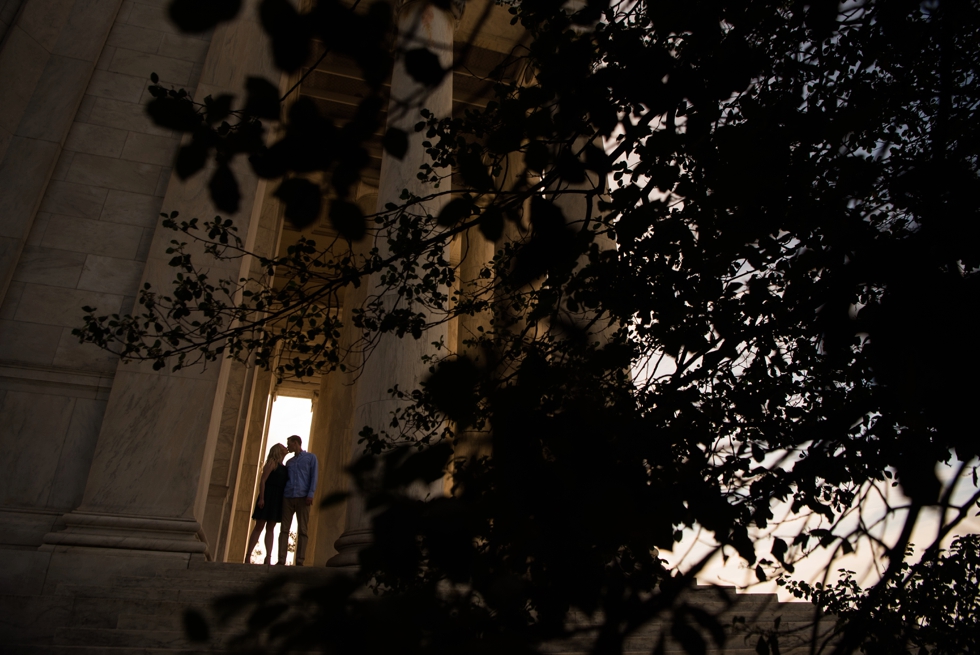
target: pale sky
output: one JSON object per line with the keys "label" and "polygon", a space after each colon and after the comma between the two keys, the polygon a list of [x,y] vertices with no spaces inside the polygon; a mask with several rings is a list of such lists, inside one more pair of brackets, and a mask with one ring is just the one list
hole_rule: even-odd
{"label": "pale sky", "polygon": [[[754,593],[777,592],[781,601],[797,600],[772,581],[758,583],[753,567],[746,567],[740,558],[732,552],[726,564],[717,553],[697,577],[699,583],[733,585]],[[842,568],[855,571],[858,580],[867,585],[874,583],[880,575],[881,560],[876,563],[875,553],[866,541],[861,541],[852,554],[840,557],[830,565],[830,575],[827,581],[833,582],[839,577],[837,571]],[[662,551],[661,556],[670,565],[683,570],[711,551],[715,544],[710,534],[699,534],[693,530],[686,530],[683,540],[671,551]],[[810,582],[822,581],[830,554],[830,549],[819,551],[797,565],[793,578]],[[937,511],[925,511],[916,525],[911,539],[919,552],[933,542],[939,525]],[[800,521],[788,516],[788,504],[772,506],[776,519],[789,518],[782,528],[776,527],[772,534],[783,537],[788,543],[799,531]],[[875,532],[885,543],[894,544],[901,530],[904,512],[879,524]],[[980,519],[973,511],[942,543],[946,548],[957,535],[980,532]],[[975,492],[971,469],[967,466],[952,499],[953,503],[962,503]],[[880,498],[862,508],[862,517],[867,525],[883,517],[885,504]],[[882,486],[881,492],[892,506],[905,504],[907,500],[898,487]],[[948,487],[960,462],[954,459],[949,465],[940,464],[937,468],[937,476]],[[770,559],[771,539],[761,537],[756,544],[757,557]]]}

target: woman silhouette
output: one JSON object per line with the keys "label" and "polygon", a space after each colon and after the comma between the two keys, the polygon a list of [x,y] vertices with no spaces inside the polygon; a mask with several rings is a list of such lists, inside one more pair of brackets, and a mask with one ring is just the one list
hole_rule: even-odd
{"label": "woman silhouette", "polygon": [[287,467],[281,462],[288,451],[284,445],[276,444],[271,447],[265,464],[263,468],[256,505],[252,518],[256,521],[254,529],[250,534],[247,553],[245,562],[249,562],[262,530],[266,529],[265,542],[265,565],[270,565],[275,523],[280,523],[282,519],[283,493],[287,478]]}

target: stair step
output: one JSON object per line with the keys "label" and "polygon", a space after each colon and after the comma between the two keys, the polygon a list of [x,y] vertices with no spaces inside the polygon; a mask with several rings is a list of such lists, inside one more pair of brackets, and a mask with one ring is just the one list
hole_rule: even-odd
{"label": "stair step", "polygon": [[[42,596],[0,595],[0,634],[9,635],[17,635],[18,639],[39,643],[49,640],[53,635],[55,626],[67,624],[72,615],[73,599],[66,597]],[[0,651],[4,648],[0,644]]]}
{"label": "stair step", "polygon": [[192,579],[202,580],[206,579],[235,580],[259,580],[281,575],[287,576],[291,579],[298,578],[308,581],[322,583],[330,580],[339,575],[349,575],[343,571],[321,567],[302,567],[270,565],[272,566],[230,563],[197,563],[192,560],[188,569],[172,569],[162,573],[157,577]]}
{"label": "stair step", "polygon": [[13,645],[5,647],[4,655],[213,655],[215,651],[208,649],[167,649],[132,647],[113,648],[67,645]]}
{"label": "stair step", "polygon": [[77,598],[98,598],[152,601],[167,601],[200,604],[208,604],[219,598],[234,593],[247,593],[250,589],[185,589],[177,587],[168,588],[120,587],[97,586],[91,585],[58,585],[55,595],[68,596],[73,596]]}
{"label": "stair step", "polygon": [[[127,613],[119,614],[115,628],[121,630],[148,630],[183,631],[183,611],[167,614],[145,614]],[[209,621],[209,626],[214,634],[231,635],[236,634],[245,629],[247,621],[247,615],[242,615],[231,621],[220,625],[214,620]],[[181,604],[181,608],[185,609],[189,607]]]}
{"label": "stair step", "polygon": [[109,587],[114,588],[171,589],[211,591],[218,593],[235,593],[252,591],[261,580],[231,580],[216,578],[199,579],[190,577],[185,578],[175,577],[150,577],[128,576],[117,576],[112,578]]}
{"label": "stair step", "polygon": [[[34,615],[33,609],[51,608],[52,618],[46,633],[27,636],[28,647],[0,647],[4,655],[194,655],[220,652],[231,637],[244,631],[248,614],[237,615],[227,624],[217,625],[212,604],[218,599],[233,594],[252,595],[264,584],[279,580],[284,582],[280,592],[293,597],[301,590],[325,584],[346,572],[320,567],[290,567],[204,562],[192,559],[188,568],[168,570],[153,576],[122,575],[107,578],[104,585],[61,585],[40,605],[8,596],[0,608],[10,607],[7,624],[14,626],[19,612]],[[684,601],[715,615],[729,637],[726,649],[718,649],[709,639],[707,654],[753,655],[758,637],[747,633],[746,624],[732,622],[737,616],[756,629],[774,628],[773,620],[780,616],[781,648],[782,655],[802,655],[810,650],[797,644],[810,636],[816,614],[812,605],[800,602],[779,604],[775,594],[736,594],[732,588],[719,590],[703,587],[686,591]],[[670,625],[671,617],[667,614],[641,628],[626,642],[623,655],[648,655]],[[212,631],[212,643],[204,645],[189,641],[183,629],[183,614],[193,608],[209,619]],[[543,646],[546,655],[581,655],[592,645],[589,639],[575,639]],[[668,638],[665,652],[672,655],[685,652],[677,642]],[[834,622],[828,619],[819,624],[819,634],[828,634]],[[580,615],[575,622],[582,627],[594,620]]]}
{"label": "stair step", "polygon": [[102,629],[98,628],[66,627],[56,629],[54,637],[54,645],[62,645],[113,648],[193,649],[205,647],[208,645],[190,642],[183,630],[175,631]]}
{"label": "stair step", "polygon": [[72,596],[82,598],[113,598],[129,600],[166,600],[177,601],[179,590],[175,588],[167,589],[159,588],[155,589],[151,588],[146,589],[140,588],[116,588],[108,586],[65,584],[58,584],[54,595],[65,596]]}
{"label": "stair step", "polygon": [[72,616],[67,627],[116,628],[118,621],[118,617],[123,614],[148,615],[182,617],[186,609],[194,609],[201,612],[206,616],[210,615],[210,603],[185,603],[173,601],[126,599],[107,597],[97,597],[95,598],[76,598]]}

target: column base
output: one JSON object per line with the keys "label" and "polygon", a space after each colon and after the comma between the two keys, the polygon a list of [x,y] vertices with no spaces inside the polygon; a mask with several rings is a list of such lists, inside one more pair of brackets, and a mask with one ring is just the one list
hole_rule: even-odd
{"label": "column base", "polygon": [[362,549],[370,545],[373,541],[372,531],[368,529],[345,531],[335,543],[335,547],[338,553],[327,561],[326,566],[332,568],[357,568],[359,564],[359,554]]}
{"label": "column base", "polygon": [[63,516],[66,527],[64,531],[50,532],[43,537],[43,544],[53,546],[73,546],[141,551],[156,551],[174,553],[203,554],[207,559],[211,559],[207,543],[200,525],[197,521],[178,519],[101,514],[76,510]]}

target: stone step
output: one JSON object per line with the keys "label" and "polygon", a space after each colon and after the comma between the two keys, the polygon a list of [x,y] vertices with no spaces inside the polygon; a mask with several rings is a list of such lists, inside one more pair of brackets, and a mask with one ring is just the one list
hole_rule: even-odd
{"label": "stone step", "polygon": [[[140,629],[155,629],[153,625],[160,625],[164,629],[181,630],[183,625],[183,615],[189,608],[199,612],[207,619],[213,630],[224,632],[233,631],[246,624],[248,613],[239,613],[226,622],[219,623],[210,603],[190,603],[174,601],[142,600],[121,599],[108,597],[77,598],[71,619],[61,624],[70,627],[85,627],[109,629],[117,628]],[[159,623],[142,626],[135,623],[141,620],[150,621],[149,616]]]}
{"label": "stone step", "polygon": [[[76,629],[70,633],[65,629],[59,629],[58,641],[71,643],[56,643],[55,647],[69,646],[96,649],[110,649],[113,654],[119,649],[161,649],[161,652],[184,652],[193,647],[193,643],[187,640],[183,632],[178,630],[102,630]],[[713,642],[708,641],[709,647],[705,653],[712,654],[719,654],[755,653],[754,644],[758,637],[751,637],[748,645],[736,639],[732,639],[724,650],[713,646]],[[656,643],[652,641],[648,643],[627,643],[623,651],[624,655],[648,655]],[[553,648],[545,647],[541,651],[554,655],[581,655],[586,651],[567,646],[563,648]],[[791,646],[785,639],[781,643],[781,652],[788,655],[800,648],[799,652],[808,652],[807,648]],[[665,653],[680,653],[685,652],[679,644],[669,640],[666,645]],[[219,643],[223,642],[227,635],[218,633],[214,641]]]}
{"label": "stone step", "polygon": [[[719,648],[706,648],[704,652],[707,655],[757,655],[758,653],[754,645],[752,646],[741,646],[733,648],[717,649]],[[663,653],[666,655],[689,655],[688,651],[678,644],[666,644]],[[781,655],[811,655],[809,647],[803,648],[791,648],[787,649],[780,645],[780,651]],[[570,650],[548,654],[551,655],[583,655],[583,651],[576,651]],[[633,651],[624,649],[623,655],[650,655],[650,651]]]}
{"label": "stone step", "polygon": [[[754,643],[750,646],[744,645],[732,646],[720,649],[711,645],[704,650],[705,655],[758,655]],[[667,642],[663,651],[666,655],[688,655],[688,652],[680,644]],[[789,649],[784,648],[780,645],[780,655],[810,655],[809,649],[799,649],[795,648]],[[548,655],[584,655],[582,650],[567,650],[550,653]],[[650,650],[645,651],[624,649],[622,655],[650,655]]]}
{"label": "stone step", "polygon": [[213,591],[217,593],[236,593],[253,591],[263,580],[225,580],[218,578],[168,577],[114,576],[107,586],[111,588],[171,589]]}
{"label": "stone step", "polygon": [[110,648],[197,649],[205,648],[210,645],[190,642],[183,630],[175,631],[102,629],[77,627],[65,627],[56,629],[54,637],[54,645]]}
{"label": "stone step", "polygon": [[[240,651],[229,651],[217,649],[167,649],[132,647],[105,647],[53,645],[15,645],[0,651],[5,655],[213,655],[217,653],[231,653]],[[284,653],[279,650],[279,655],[313,655],[312,653],[297,651],[288,651]]]}
{"label": "stone step", "polygon": [[167,616],[181,618],[187,609],[195,609],[210,618],[210,605],[169,601],[113,598],[109,597],[97,597],[93,598],[76,598],[71,620],[67,625],[72,627],[117,628],[118,617],[124,614]]}
{"label": "stone step", "polygon": [[251,594],[257,592],[262,586],[272,583],[281,583],[281,589],[293,593],[324,584],[328,581],[288,575],[272,575],[252,580],[223,580],[219,578],[198,579],[191,577],[148,577],[126,576],[114,577],[106,587],[112,589],[176,590],[190,592],[210,593],[215,599],[224,595]]}
{"label": "stone step", "polygon": [[55,626],[64,625],[69,621],[72,615],[74,600],[68,597],[43,596],[0,595],[0,635],[17,635],[17,638],[25,641],[48,641],[53,635]]}
{"label": "stone step", "polygon": [[125,613],[118,616],[115,628],[119,630],[148,630],[179,631],[183,629],[183,613],[166,615],[156,614],[133,614]]}
{"label": "stone step", "polygon": [[[119,614],[115,627],[120,630],[150,630],[183,631],[183,611],[167,614],[145,614],[127,613]],[[237,634],[245,629],[247,621],[247,615],[241,615],[226,623],[219,624],[216,620],[209,620],[209,625],[212,633],[226,635]],[[180,605],[186,609],[187,605]]]}
{"label": "stone step", "polygon": [[3,650],[4,655],[213,655],[214,650],[197,648],[191,649],[164,649],[133,647],[111,648],[68,645],[12,645]]}
{"label": "stone step", "polygon": [[[624,651],[629,651],[649,653],[653,650],[659,640],[659,635],[655,637],[646,637],[632,638],[627,640],[624,646]],[[798,643],[801,637],[810,635],[809,630],[803,631],[802,630],[798,633],[787,634],[783,633],[778,634],[782,642],[788,645]],[[728,639],[728,644],[733,645],[745,641],[746,634],[735,634],[727,633]],[[750,641],[754,644],[758,639],[758,635],[748,635]],[[705,633],[702,634],[706,641],[713,644],[713,640]],[[827,630],[818,632],[818,636],[829,633]],[[582,652],[589,652],[584,650]]]}
{"label": "stone step", "polygon": [[[670,624],[660,625],[655,629],[648,630],[645,634],[636,634],[626,640],[624,646],[624,652],[640,652],[650,654],[659,641],[661,634],[667,634],[669,643],[673,643],[673,639],[669,637]],[[550,655],[559,653],[570,652],[589,653],[593,644],[593,637],[588,638],[573,639],[542,645],[541,651]],[[812,625],[789,626],[785,631],[780,630],[779,635],[782,642],[787,645],[793,645],[800,641],[801,637],[809,638]],[[743,643],[747,639],[754,644],[758,639],[758,635],[748,635],[743,631],[739,633],[726,628],[727,642],[729,646]],[[832,630],[832,626],[828,625],[817,631],[819,636],[825,636]],[[701,634],[710,645],[714,643],[707,631],[701,630]]]}
{"label": "stone step", "polygon": [[[767,613],[760,615],[751,614],[738,610],[726,610],[722,611],[706,609],[723,627],[750,624],[765,629],[771,629],[775,627],[775,617],[780,618],[780,629],[784,629],[788,624],[803,625],[810,625],[820,617],[811,610],[787,611],[776,613]],[[665,613],[640,628],[640,632],[671,622],[673,620],[670,614]],[[582,627],[589,624],[581,622],[577,626]],[[743,619],[736,624],[735,618]],[[689,621],[694,623],[693,618]]]}
{"label": "stone step", "polygon": [[177,578],[236,580],[248,580],[265,579],[277,575],[287,575],[290,579],[297,578],[310,581],[325,582],[338,575],[349,575],[345,572],[324,567],[302,567],[270,565],[272,566],[231,563],[198,563],[192,560],[188,569],[171,569],[161,573],[156,577]]}
{"label": "stone step", "polygon": [[227,592],[200,590],[201,589],[157,588],[125,587],[115,588],[106,586],[58,584],[55,595],[70,596],[81,598],[109,598],[129,600],[145,600],[168,601],[202,604],[209,603],[222,596]]}

